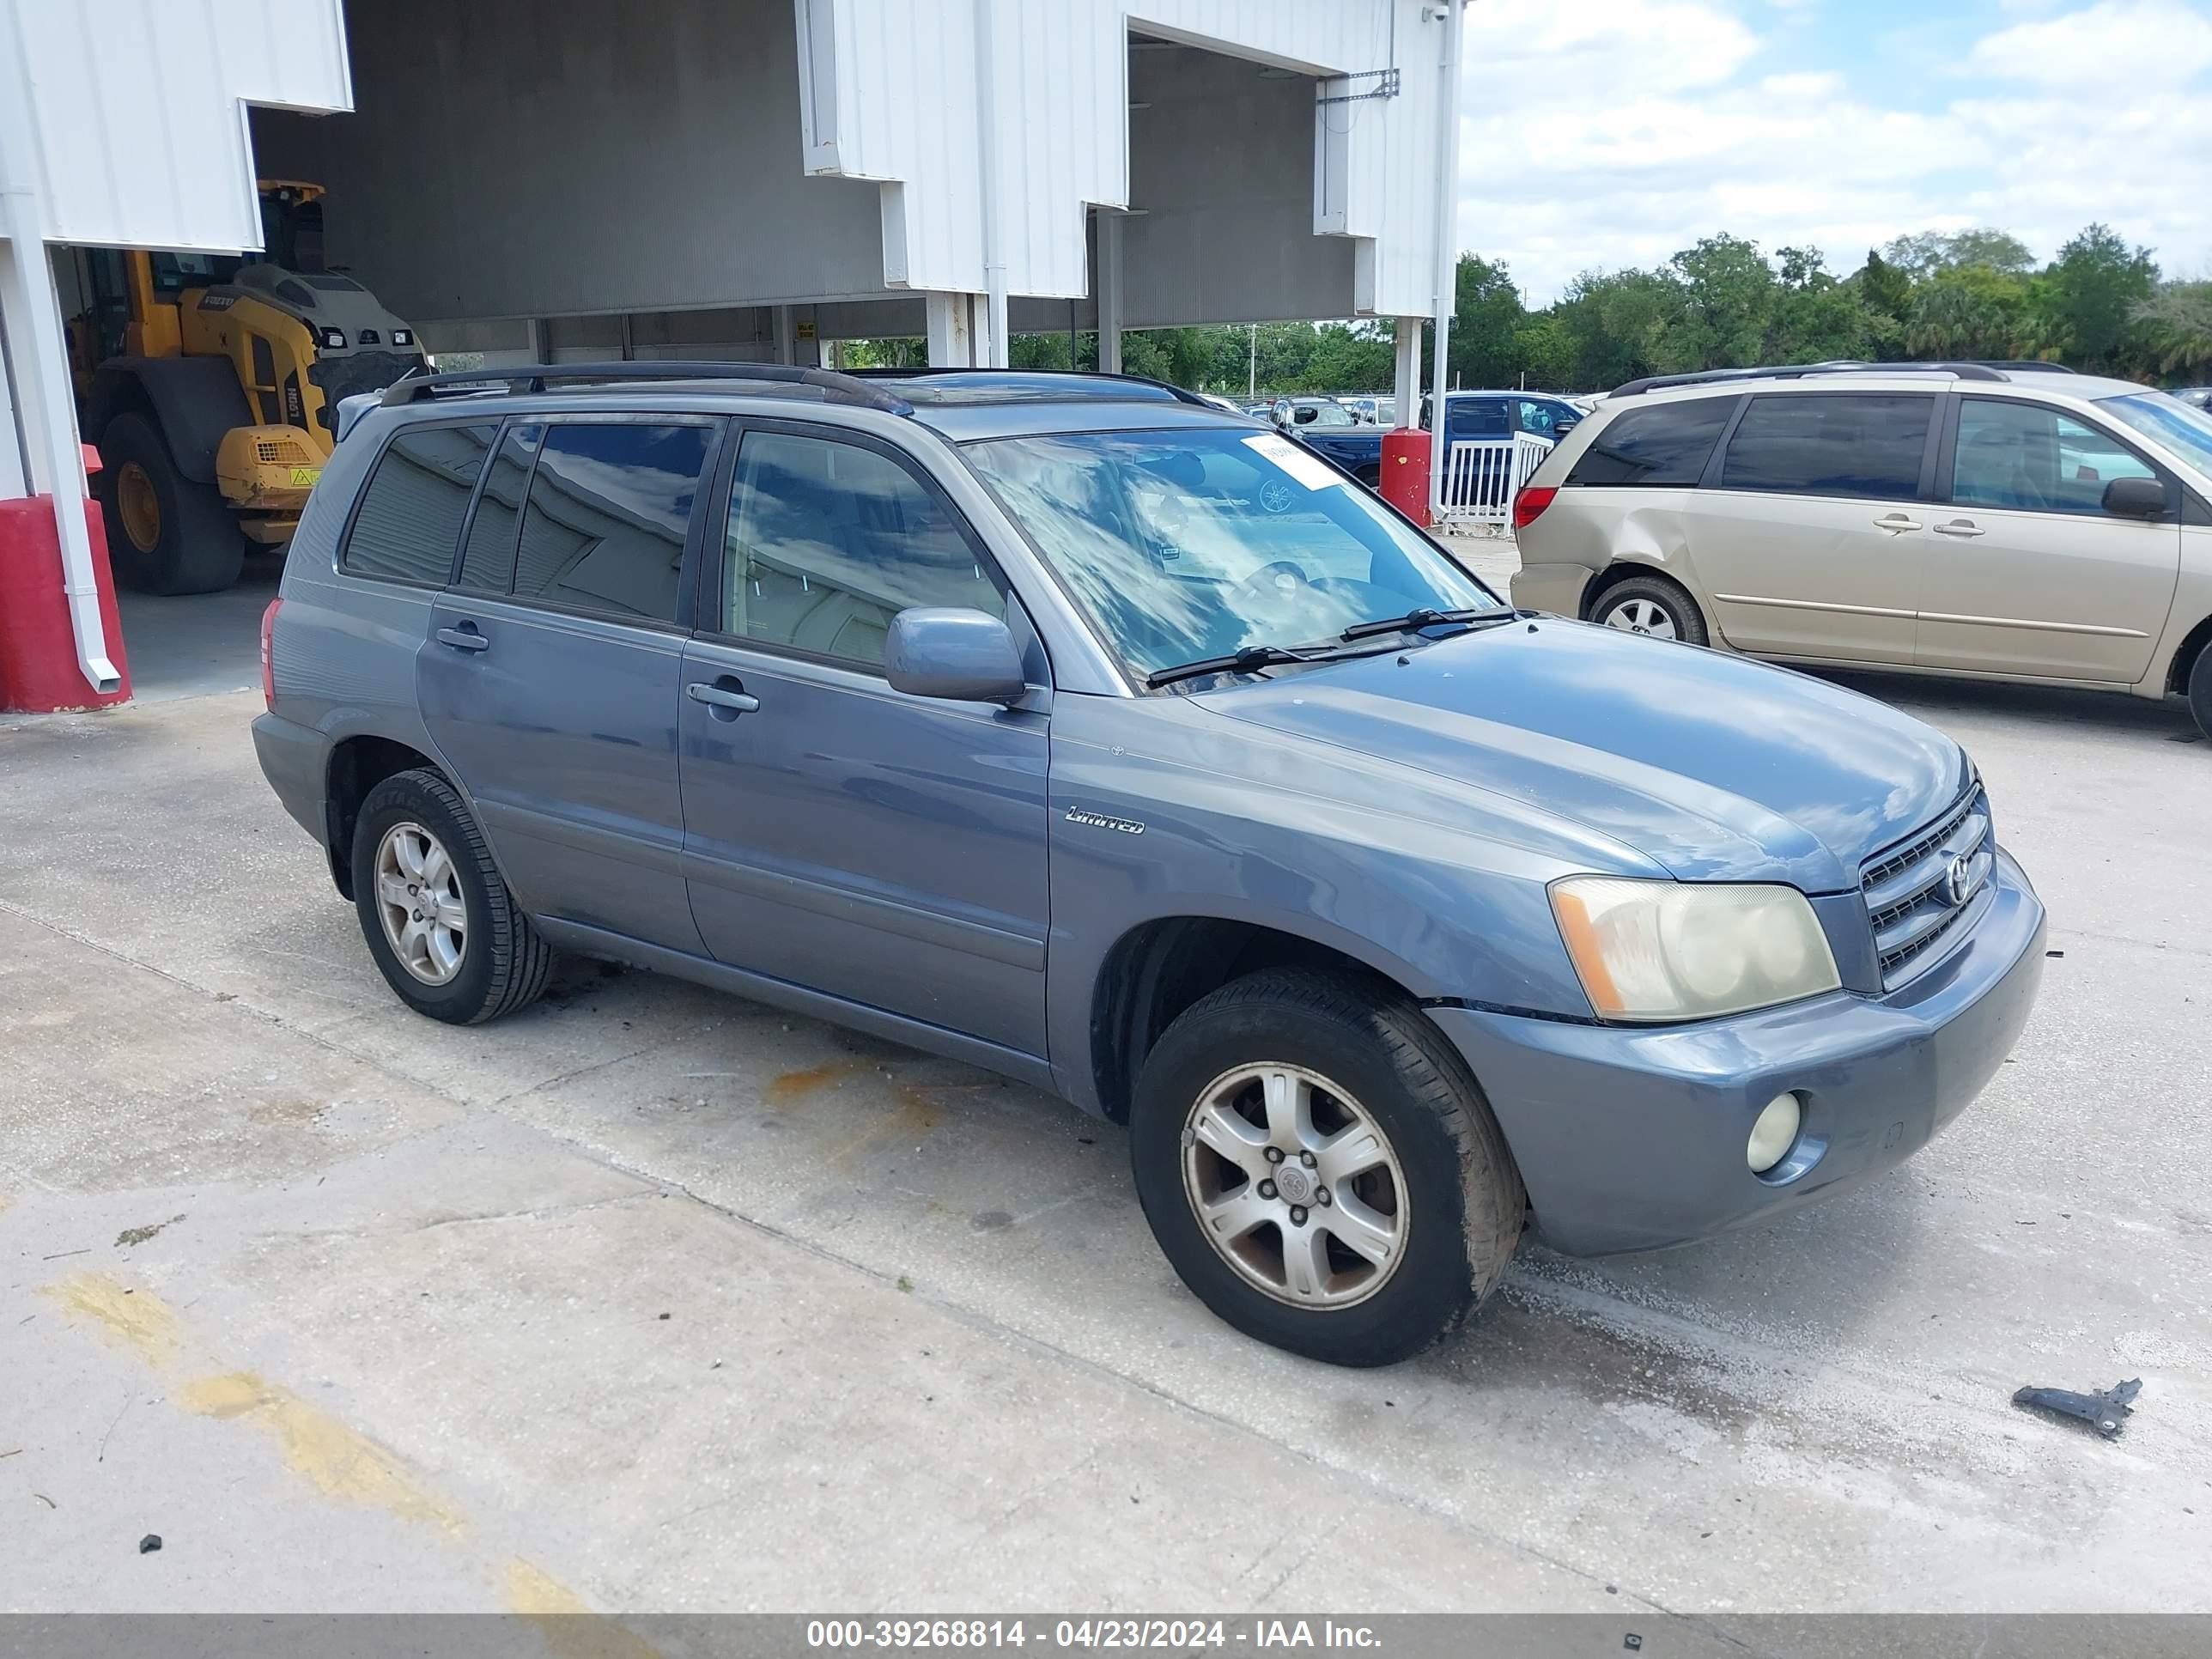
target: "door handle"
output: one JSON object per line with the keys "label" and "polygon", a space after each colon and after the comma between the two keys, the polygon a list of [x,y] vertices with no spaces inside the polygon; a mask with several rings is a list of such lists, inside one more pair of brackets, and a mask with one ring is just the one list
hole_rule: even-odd
{"label": "door handle", "polygon": [[743,690],[740,683],[732,680],[728,684],[695,682],[686,685],[686,694],[691,700],[707,705],[716,719],[731,720],[739,714],[757,712],[761,706],[758,699]]}
{"label": "door handle", "polygon": [[1935,532],[1940,535],[1966,538],[1980,537],[1987,532],[1969,520],[1959,520],[1934,526]]}
{"label": "door handle", "polygon": [[1917,521],[1901,513],[1893,513],[1873,520],[1875,526],[1894,533],[1900,533],[1919,530],[1921,526]]}
{"label": "door handle", "polygon": [[472,653],[486,650],[491,641],[471,623],[465,623],[458,627],[439,629],[435,636],[440,642],[454,648]]}

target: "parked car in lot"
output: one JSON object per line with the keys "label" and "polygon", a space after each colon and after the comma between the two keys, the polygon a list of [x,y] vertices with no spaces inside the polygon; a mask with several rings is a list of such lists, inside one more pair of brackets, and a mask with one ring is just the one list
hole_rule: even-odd
{"label": "parked car in lot", "polygon": [[[1455,391],[1446,393],[1448,440],[1503,440],[1520,432],[1556,441],[1583,421],[1585,412],[1571,399],[1547,394],[1492,391]],[[1422,429],[1430,429],[1433,398],[1424,397],[1419,421]]]}
{"label": "parked car in lot", "polygon": [[413,1009],[457,1024],[515,1012],[541,994],[557,949],[624,960],[978,1064],[1127,1125],[1137,1194],[1164,1252],[1194,1294],[1240,1330],[1323,1360],[1382,1364],[1429,1344],[1494,1290],[1526,1227],[1577,1254],[1674,1244],[1785,1212],[1894,1165],[1966,1108],[2023,1027],[2042,965],[2043,908],[2000,842],[1976,769],[1952,740],[1905,714],[1814,679],[1509,611],[1447,551],[1285,438],[1163,386],[1109,377],[968,371],[873,380],[790,367],[623,364],[479,372],[407,381],[349,420],[307,507],[263,634],[267,710],[252,728],[261,765],[285,808],[320,844],[386,981]]}
{"label": "parked car in lot", "polygon": [[2025,366],[1832,366],[1633,382],[1613,394],[1533,474],[1515,509],[1522,567],[1512,585],[1516,603],[1627,630],[1779,659],[2186,696],[2200,726],[2212,728],[2212,416],[2140,385]]}
{"label": "parked car in lot", "polygon": [[1371,489],[1380,487],[1383,428],[1359,419],[1354,412],[1332,398],[1283,398],[1273,404],[1272,417],[1276,424],[1316,453],[1327,457]]}

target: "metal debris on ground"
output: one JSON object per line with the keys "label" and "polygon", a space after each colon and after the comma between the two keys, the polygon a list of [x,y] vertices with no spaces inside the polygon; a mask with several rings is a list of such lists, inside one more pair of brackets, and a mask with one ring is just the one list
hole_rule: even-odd
{"label": "metal debris on ground", "polygon": [[162,1540],[159,1534],[148,1534],[142,1538],[138,1546],[138,1553],[143,1555],[160,1551],[162,1547]]}
{"label": "metal debris on ground", "polygon": [[2109,1389],[2089,1394],[2051,1388],[2022,1387],[2012,1397],[2013,1404],[2052,1412],[2087,1422],[2108,1440],[2118,1437],[2132,1411],[2131,1402],[2138,1395],[2142,1385],[2140,1378],[2120,1382]]}

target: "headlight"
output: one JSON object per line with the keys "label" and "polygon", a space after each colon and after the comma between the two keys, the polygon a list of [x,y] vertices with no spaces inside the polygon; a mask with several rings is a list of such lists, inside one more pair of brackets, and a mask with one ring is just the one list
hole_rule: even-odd
{"label": "headlight", "polygon": [[325,326],[318,331],[319,343],[322,348],[329,349],[343,349],[348,343],[346,337],[342,330]]}
{"label": "headlight", "polygon": [[1601,1018],[1626,1021],[1662,1021],[1709,1018],[1763,1007],[1838,988],[1840,982],[1831,950],[1806,897],[1794,888],[1779,885],[1728,885],[1578,876],[1557,882],[1548,890],[1558,925],[1584,991]]}

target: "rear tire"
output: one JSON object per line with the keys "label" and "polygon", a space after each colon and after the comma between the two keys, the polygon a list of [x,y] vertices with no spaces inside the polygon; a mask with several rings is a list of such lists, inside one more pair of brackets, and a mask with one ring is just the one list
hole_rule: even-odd
{"label": "rear tire", "polygon": [[1624,579],[1604,588],[1589,609],[1589,621],[1635,634],[1702,646],[1710,642],[1705,622],[1694,599],[1682,586],[1664,575],[1644,574]]}
{"label": "rear tire", "polygon": [[2188,679],[2187,695],[2191,712],[2200,729],[2207,738],[2212,738],[2212,642],[2209,642],[2199,652]]}
{"label": "rear tire", "polygon": [[1526,1223],[1526,1194],[1502,1135],[1465,1063],[1420,1011],[1374,982],[1344,974],[1275,969],[1238,980],[1198,1001],[1173,1023],[1146,1059],[1136,1085],[1130,1143],[1136,1187],[1158,1242],[1183,1281],[1218,1316],[1250,1336],[1312,1358],[1348,1366],[1387,1365],[1425,1349],[1449,1334],[1497,1287]]}
{"label": "rear tire", "polygon": [[[556,957],[514,902],[465,801],[443,776],[423,769],[387,777],[368,791],[357,817],[351,855],[354,893],[360,924],[372,955],[394,992],[418,1012],[457,1025],[480,1023],[518,1011],[543,994]],[[442,928],[434,925],[442,904],[448,920]]]}
{"label": "rear tire", "polygon": [[244,559],[244,540],[236,520],[215,486],[187,480],[178,470],[158,429],[142,415],[126,412],[110,421],[99,443],[102,463],[100,492],[111,563],[118,580],[128,587],[167,596],[226,590],[236,581]]}

